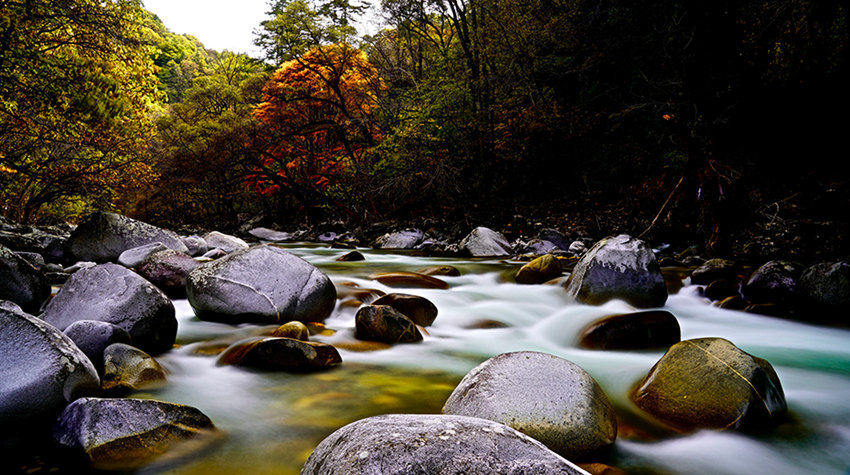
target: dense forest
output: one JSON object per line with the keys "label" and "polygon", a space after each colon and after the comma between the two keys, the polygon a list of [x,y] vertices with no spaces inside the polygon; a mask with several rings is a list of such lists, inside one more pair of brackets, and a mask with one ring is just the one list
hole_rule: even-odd
{"label": "dense forest", "polygon": [[846,172],[837,170],[848,125],[849,5],[837,0],[650,1],[638,3],[620,0],[383,0],[379,7],[387,27],[372,36],[360,36],[353,25],[367,5],[346,0],[280,0],[270,2],[268,18],[255,32],[265,58],[208,50],[193,36],[172,34],[135,0],[0,0],[0,202],[6,218],[31,223],[71,219],[93,209],[110,209],[162,225],[231,226],[244,217],[264,213],[281,224],[332,218],[364,223],[390,219],[501,219],[531,208],[544,215],[565,207],[590,215],[612,209],[633,228],[679,234],[722,248],[724,238],[758,220],[798,217],[810,222],[835,218],[848,197]]}

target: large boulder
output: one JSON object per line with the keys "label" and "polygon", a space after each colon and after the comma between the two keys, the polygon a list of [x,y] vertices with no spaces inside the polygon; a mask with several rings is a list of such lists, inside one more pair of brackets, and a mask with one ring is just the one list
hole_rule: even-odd
{"label": "large boulder", "polygon": [[406,229],[408,230],[394,232],[383,235],[376,239],[373,245],[374,248],[381,249],[412,249],[422,242],[424,238],[424,233],[418,229]]}
{"label": "large boulder", "polygon": [[0,437],[8,430],[18,430],[22,424],[43,423],[56,417],[66,405],[77,398],[97,394],[100,387],[100,381],[94,366],[77,346],[57,329],[40,319],[25,313],[17,306],[6,304],[0,305]]}
{"label": "large boulder", "polygon": [[341,364],[342,360],[337,350],[332,345],[316,342],[309,342],[287,337],[252,337],[235,343],[226,349],[217,360],[219,365],[237,365],[270,370],[278,370],[298,372],[314,371],[329,368]]}
{"label": "large boulder", "polygon": [[281,248],[263,245],[236,252],[197,268],[190,273],[187,280],[187,297],[199,319],[236,324],[246,322],[282,324],[291,320],[308,321],[322,321],[333,311],[336,298],[335,288],[328,277],[311,264]]}
{"label": "large boulder", "polygon": [[512,249],[506,238],[500,233],[485,227],[475,227],[459,244],[459,250],[464,253],[472,257],[497,257],[508,256],[512,253]]}
{"label": "large boulder", "polygon": [[517,474],[562,475],[587,473],[530,437],[502,424],[477,418],[443,415],[391,414],[362,419],[342,427],[323,440],[311,454],[300,472],[304,475],[347,474],[421,475],[435,474],[452,475],[469,474],[486,475]]}
{"label": "large boulder", "polygon": [[667,299],[667,288],[658,263],[651,249],[642,241],[625,235],[602,239],[583,255],[565,285],[568,294],[584,304],[598,305],[613,299],[621,299],[636,307],[647,308],[663,306]]}
{"label": "large boulder", "polygon": [[636,389],[633,399],[638,406],[672,427],[683,430],[689,430],[701,428],[759,430],[778,420],[786,411],[786,403],[780,382],[773,368],[767,361],[744,352],[729,341],[721,338],[702,338],[683,341],[672,346],[654,366]]}
{"label": "large boulder", "polygon": [[523,351],[498,355],[482,363],[467,374],[449,397],[443,409],[443,413],[482,418],[503,423],[538,440],[555,452],[569,459],[586,458],[608,448],[614,443],[617,433],[617,421],[612,405],[603,390],[590,375],[574,363],[555,356],[539,352]]}
{"label": "large boulder", "polygon": [[45,275],[24,259],[4,246],[0,245],[0,300],[7,300],[17,303],[25,312],[37,313],[51,294],[51,286]]}
{"label": "large boulder", "polygon": [[194,407],[151,400],[135,399],[115,399],[81,398],[68,406],[59,417],[53,429],[53,439],[74,453],[87,459],[93,468],[100,470],[130,470],[149,463],[182,442],[216,434],[212,420]]}
{"label": "large boulder", "polygon": [[165,294],[152,284],[137,274],[119,265],[107,263],[76,271],[47,306],[42,316],[44,320],[62,330],[78,320],[93,320],[112,323],[126,330],[130,335],[135,346],[151,354],[157,354],[170,350],[175,341],[177,328],[174,306]]}
{"label": "large boulder", "polygon": [[188,252],[186,247],[175,233],[119,214],[107,212],[96,212],[87,216],[77,227],[65,243],[65,251],[75,259],[83,261],[106,262],[115,262],[122,253],[129,249],[148,244],[159,242],[168,248],[183,252]]}

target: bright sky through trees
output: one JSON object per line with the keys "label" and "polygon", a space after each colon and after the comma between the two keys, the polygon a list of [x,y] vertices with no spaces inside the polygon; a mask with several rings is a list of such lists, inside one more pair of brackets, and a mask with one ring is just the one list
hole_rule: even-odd
{"label": "bright sky through trees", "polygon": [[225,50],[241,53],[246,53],[254,57],[259,57],[263,54],[253,43],[254,31],[266,17],[266,12],[269,8],[267,0],[143,0],[144,7],[158,16],[169,30],[178,34],[189,34],[198,38],[206,47],[220,51]]}

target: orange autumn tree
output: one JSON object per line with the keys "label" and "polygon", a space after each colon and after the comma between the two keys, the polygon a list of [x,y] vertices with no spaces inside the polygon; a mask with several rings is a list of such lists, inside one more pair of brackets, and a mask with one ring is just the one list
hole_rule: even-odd
{"label": "orange autumn tree", "polygon": [[264,88],[265,100],[254,110],[254,116],[266,126],[264,141],[256,169],[249,177],[249,184],[261,193],[268,195],[285,192],[304,205],[323,203],[339,206],[350,199],[353,185],[367,176],[373,147],[381,137],[371,115],[377,106],[377,95],[384,87],[375,68],[362,51],[346,43],[315,46],[304,54],[283,64],[270,79]]}

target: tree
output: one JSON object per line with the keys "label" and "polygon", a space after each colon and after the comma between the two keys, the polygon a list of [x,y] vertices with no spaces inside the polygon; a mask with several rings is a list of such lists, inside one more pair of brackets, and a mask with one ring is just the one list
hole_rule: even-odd
{"label": "tree", "polygon": [[268,143],[250,182],[261,193],[270,194],[285,192],[291,195],[303,205],[333,201],[340,207],[348,208],[355,204],[349,200],[348,207],[333,197],[334,192],[350,200],[352,189],[346,186],[345,179],[367,176],[371,158],[371,149],[379,139],[379,133],[371,116],[376,104],[376,96],[383,87],[375,69],[362,51],[346,43],[316,46],[304,54],[283,64],[274,74],[264,88],[265,98],[253,114],[268,127]]}
{"label": "tree", "polygon": [[140,42],[141,9],[137,1],[47,0],[16,1],[0,1],[0,178],[0,198],[4,204],[3,215],[27,222],[37,218],[48,207],[76,207],[88,205],[111,207],[122,189],[148,177],[150,170],[144,151],[145,140],[153,131],[149,112],[158,96],[150,49]]}

